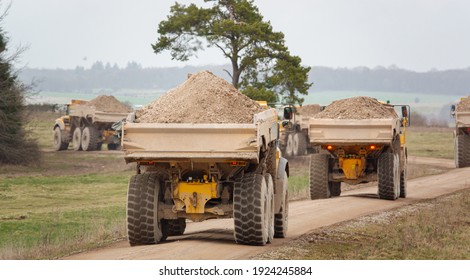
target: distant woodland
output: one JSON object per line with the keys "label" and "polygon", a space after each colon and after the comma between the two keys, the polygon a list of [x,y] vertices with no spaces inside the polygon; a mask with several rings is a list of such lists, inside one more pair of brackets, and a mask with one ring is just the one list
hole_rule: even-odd
{"label": "distant woodland", "polygon": [[[78,67],[74,69],[39,69],[27,68],[21,69],[19,76],[22,81],[28,84],[32,84],[35,90],[42,91],[67,92],[89,92],[103,90],[111,91],[123,89],[131,89],[144,90],[151,89],[166,90],[176,86],[186,79],[188,73],[193,73],[204,70],[208,70],[219,76],[229,80],[228,75],[222,69],[230,69],[229,65],[219,66],[202,66],[198,67],[192,66],[164,68],[144,68],[133,62],[124,67],[113,66],[108,63],[96,62],[89,68]],[[464,95],[470,94],[470,68],[456,70],[417,72],[401,69],[392,66],[371,68],[364,67],[344,68],[312,67],[309,77],[313,85],[309,91],[344,90],[375,91],[425,93],[435,94]]]}

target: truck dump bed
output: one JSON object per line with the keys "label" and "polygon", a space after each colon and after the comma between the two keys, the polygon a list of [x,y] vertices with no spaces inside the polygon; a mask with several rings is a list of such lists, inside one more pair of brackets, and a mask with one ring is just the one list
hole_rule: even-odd
{"label": "truck dump bed", "polygon": [[253,124],[194,124],[184,123],[180,124],[150,123],[138,123],[126,122],[123,126],[122,146],[125,153],[125,158],[127,162],[147,160],[152,161],[206,161],[210,160],[217,161],[228,161],[241,160],[258,162],[259,152],[262,145],[277,139],[278,130],[277,123],[277,114],[273,108],[254,115]]}
{"label": "truck dump bed", "polygon": [[391,144],[397,132],[400,124],[398,118],[357,120],[347,119],[319,119],[311,118],[309,124],[309,141],[315,145],[328,144],[340,144],[344,145],[351,144],[366,144],[370,143],[381,144]]}
{"label": "truck dump bed", "polygon": [[470,127],[470,112],[457,112],[456,110],[455,114],[456,126],[459,127]]}
{"label": "truck dump bed", "polygon": [[93,123],[97,122],[106,123],[114,123],[122,120],[127,117],[128,113],[123,113],[105,112],[96,110],[93,106],[79,105],[71,105],[69,111],[70,109],[70,116],[82,117],[87,118],[91,118]]}

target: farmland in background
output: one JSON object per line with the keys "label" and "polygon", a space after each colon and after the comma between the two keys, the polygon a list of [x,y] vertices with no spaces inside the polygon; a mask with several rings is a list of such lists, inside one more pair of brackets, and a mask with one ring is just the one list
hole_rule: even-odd
{"label": "farmland in background", "polygon": [[[359,91],[324,91],[320,92],[312,92],[307,96],[304,97],[305,100],[304,104],[314,104],[327,105],[335,100],[347,98],[355,96],[367,96],[375,98],[382,101],[389,101],[393,104],[407,105],[411,105],[411,118],[413,121],[413,113],[418,113],[425,116],[430,119],[438,119],[445,123],[451,123],[450,110],[450,105],[456,103],[461,96],[414,93],[380,92]],[[101,94],[112,95],[122,102],[127,102],[138,108],[150,103],[165,93],[165,90],[130,90],[106,91],[102,91],[98,93],[66,92],[51,92],[47,91],[41,92],[31,95],[28,99],[28,103],[33,104],[67,104],[72,99],[77,99],[90,100]]]}

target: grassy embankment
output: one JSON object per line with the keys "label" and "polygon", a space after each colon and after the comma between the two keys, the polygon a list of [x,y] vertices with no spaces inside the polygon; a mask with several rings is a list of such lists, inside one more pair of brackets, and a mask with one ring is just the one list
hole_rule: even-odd
{"label": "grassy embankment", "polygon": [[292,243],[270,252],[254,257],[258,259],[288,259],[349,260],[353,259],[366,260],[384,260],[388,259],[403,260],[409,259],[426,260],[445,260],[470,259],[470,205],[470,191],[469,189],[451,195],[403,207],[399,209],[368,216],[317,230],[300,238]]}
{"label": "grassy embankment", "polygon": [[[68,151],[64,152],[56,152],[44,150],[42,162],[29,167],[15,166],[0,166],[0,259],[47,259],[59,257],[73,252],[100,246],[118,239],[124,239],[126,234],[125,225],[125,209],[127,181],[133,173],[133,166],[126,166],[119,153],[83,152]],[[50,150],[51,140],[51,126],[57,115],[41,113],[35,115],[30,127],[35,135],[41,148]],[[308,160],[291,167],[291,176],[289,180],[289,186],[292,197],[305,197],[308,187]],[[414,140],[410,135],[409,142],[422,141],[434,135],[431,131],[431,134],[418,137]],[[443,151],[445,142],[438,142],[435,148]],[[414,155],[411,147],[410,154]]]}

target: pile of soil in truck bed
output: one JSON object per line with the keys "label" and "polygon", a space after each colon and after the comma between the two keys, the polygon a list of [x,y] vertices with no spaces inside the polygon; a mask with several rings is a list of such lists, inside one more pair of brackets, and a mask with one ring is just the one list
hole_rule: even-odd
{"label": "pile of soil in truck bed", "polygon": [[459,102],[456,106],[456,111],[461,112],[470,112],[470,95]]}
{"label": "pile of soil in truck bed", "polygon": [[204,71],[190,76],[185,82],[136,112],[136,122],[145,123],[253,123],[253,115],[264,110],[258,103],[238,91],[233,85],[222,79],[207,71]]}
{"label": "pile of soil in truck bed", "polygon": [[319,104],[308,104],[297,108],[297,112],[302,116],[307,117],[312,117],[319,113],[321,108]]}
{"label": "pile of soil in truck bed", "polygon": [[114,96],[101,95],[97,97],[86,103],[86,106],[94,106],[97,111],[101,111],[109,113],[130,113],[132,110],[128,107],[117,100]]}
{"label": "pile of soil in truck bed", "polygon": [[352,119],[356,120],[369,119],[375,119],[396,118],[397,115],[393,109],[393,107],[388,107],[378,101],[374,98],[366,97],[354,97],[345,99],[338,100],[333,102],[322,111],[314,116],[315,118],[324,119]]}

